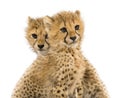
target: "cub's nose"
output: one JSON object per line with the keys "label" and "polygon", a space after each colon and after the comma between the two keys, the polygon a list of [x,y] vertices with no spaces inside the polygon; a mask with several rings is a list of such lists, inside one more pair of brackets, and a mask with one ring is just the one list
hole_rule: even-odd
{"label": "cub's nose", "polygon": [[38,45],[38,46],[41,50],[44,46],[45,45]]}
{"label": "cub's nose", "polygon": [[76,37],[77,36],[74,36],[69,38],[74,41],[75,41]]}

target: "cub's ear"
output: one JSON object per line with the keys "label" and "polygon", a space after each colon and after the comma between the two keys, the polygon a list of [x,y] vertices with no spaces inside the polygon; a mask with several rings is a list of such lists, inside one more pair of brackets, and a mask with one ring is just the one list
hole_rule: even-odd
{"label": "cub's ear", "polygon": [[45,26],[47,32],[49,32],[51,28],[51,26],[54,21],[54,19],[53,18],[49,16],[45,16],[43,19],[43,22]]}
{"label": "cub's ear", "polygon": [[43,19],[44,24],[46,27],[50,27],[50,26],[54,21],[54,19],[53,18],[49,16],[45,16]]}
{"label": "cub's ear", "polygon": [[29,15],[28,20],[28,25],[32,27],[37,27],[39,24],[40,23],[36,20],[38,19],[31,18]]}
{"label": "cub's ear", "polygon": [[76,9],[75,14],[80,17],[80,12],[81,11],[77,10]]}
{"label": "cub's ear", "polygon": [[28,17],[28,23],[30,23],[34,21],[34,19],[29,16]]}

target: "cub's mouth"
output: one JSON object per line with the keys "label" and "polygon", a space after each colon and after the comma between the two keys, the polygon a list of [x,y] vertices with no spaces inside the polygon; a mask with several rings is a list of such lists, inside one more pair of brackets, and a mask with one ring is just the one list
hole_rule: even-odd
{"label": "cub's mouth", "polygon": [[67,45],[73,45],[79,42],[78,41],[78,40],[70,42],[65,41],[63,42]]}
{"label": "cub's mouth", "polygon": [[69,44],[70,45],[78,43],[76,42],[78,41],[74,41]]}
{"label": "cub's mouth", "polygon": [[47,48],[39,49],[39,51],[46,51],[50,48],[48,46]]}
{"label": "cub's mouth", "polygon": [[67,43],[63,42],[63,45],[68,47],[68,48],[72,47],[70,48],[75,47],[73,48],[77,47],[78,43],[77,41],[73,41],[75,42]]}
{"label": "cub's mouth", "polygon": [[46,47],[42,49],[38,49],[37,53],[42,55],[46,55],[48,52],[50,47]]}

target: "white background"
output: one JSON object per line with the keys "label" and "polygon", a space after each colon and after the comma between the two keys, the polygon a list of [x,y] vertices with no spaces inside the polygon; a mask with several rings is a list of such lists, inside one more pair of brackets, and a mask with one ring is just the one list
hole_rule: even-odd
{"label": "white background", "polygon": [[106,86],[111,98],[120,98],[120,43],[120,5],[119,0],[0,0],[0,98],[10,98],[13,89],[16,83],[19,79],[25,70],[33,61],[36,57],[36,54],[32,52],[25,38],[25,32],[24,30],[27,24],[27,18],[28,16],[35,17],[39,17],[47,15],[52,15],[56,13],[57,12],[64,10],[68,10],[72,11],[79,10],[81,11],[81,15],[84,21],[85,25],[84,39],[82,43],[82,50],[84,54],[97,70],[98,73]]}

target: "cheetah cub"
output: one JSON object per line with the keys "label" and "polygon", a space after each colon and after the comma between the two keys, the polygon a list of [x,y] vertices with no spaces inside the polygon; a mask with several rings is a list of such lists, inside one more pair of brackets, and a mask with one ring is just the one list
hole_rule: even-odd
{"label": "cheetah cub", "polygon": [[74,12],[68,12],[64,11],[59,13],[58,13],[52,17],[46,17],[44,20],[45,26],[47,27],[46,30],[47,31],[49,32],[49,37],[48,42],[50,43],[50,47],[51,47],[49,51],[49,56],[51,53],[53,60],[54,58],[55,65],[55,69],[53,72],[53,76],[55,79],[56,80],[52,79],[53,80],[52,84],[53,82],[52,94],[53,92],[52,98],[83,98],[83,93],[82,78],[84,74],[85,70],[85,64],[83,60],[82,56],[80,52],[80,45],[81,39],[83,35],[84,28],[82,20],[80,17],[80,15],[79,11]]}
{"label": "cheetah cub", "polygon": [[49,43],[44,39],[47,39],[48,36],[44,28],[45,28],[43,22],[43,18],[38,18],[34,19],[30,17],[28,17],[28,27],[26,29],[26,38],[32,49],[32,50],[38,54],[42,54],[42,55],[46,54],[48,49],[49,49]]}
{"label": "cheetah cub", "polygon": [[[49,43],[46,41],[47,37],[48,39],[47,34],[45,30],[45,27],[43,23],[43,18],[38,18],[34,19],[29,17],[28,20],[28,27],[26,29],[26,38],[28,41],[34,52],[35,51],[37,53],[37,57],[35,61],[32,64],[25,72],[16,85],[16,87],[15,87],[13,92],[11,98],[46,98],[46,91],[45,86],[43,89],[42,85],[39,85],[39,80],[36,80],[38,75],[37,73],[42,70],[41,69],[45,66],[41,66],[43,65],[47,65],[48,60],[47,57],[43,57],[47,52],[49,48]],[[47,83],[48,85],[50,84],[48,83]],[[41,80],[40,82],[42,82]],[[43,77],[44,79],[44,76]]]}
{"label": "cheetah cub", "polygon": [[44,18],[44,21],[46,28],[47,26],[46,31],[50,33],[48,33],[49,37],[47,40],[49,43],[51,48],[50,49],[48,53],[48,55],[51,54],[52,56],[52,60],[50,61],[54,62],[54,72],[53,69],[48,71],[51,72],[52,70],[52,74],[51,74],[53,77],[51,79],[53,87],[52,91],[53,95],[52,98],[109,98],[105,88],[102,82],[96,72],[94,67],[90,64],[82,54],[80,47],[80,45],[83,35],[84,28],[82,20],[80,17],[80,12],[78,11],[74,12],[68,12],[64,11],[57,14],[52,17],[48,17]]}
{"label": "cheetah cub", "polygon": [[[47,41],[49,42],[50,46],[50,48],[48,54],[49,55],[51,60],[50,61],[49,66],[51,66],[51,68],[44,69],[44,72],[49,73],[47,74],[51,73],[50,76],[49,75],[53,88],[52,86],[51,95],[52,97],[50,98],[82,98],[83,91],[82,80],[85,70],[85,64],[84,64],[82,56],[80,52],[80,44],[84,29],[82,19],[81,20],[79,11],[73,12],[68,12],[64,11],[57,14],[52,17],[48,17],[44,18],[44,22],[46,27],[46,31],[48,32],[48,37]],[[42,78],[41,76],[38,77]]]}

